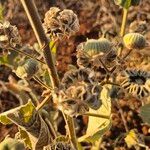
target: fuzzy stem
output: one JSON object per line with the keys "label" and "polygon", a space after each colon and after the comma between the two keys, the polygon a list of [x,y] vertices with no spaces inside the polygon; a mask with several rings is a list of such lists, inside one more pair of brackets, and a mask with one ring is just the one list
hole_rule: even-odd
{"label": "fuzzy stem", "polygon": [[52,85],[54,89],[55,85],[57,88],[59,85],[59,80],[56,69],[54,63],[53,59],[52,58],[51,50],[49,46],[49,42],[50,42],[46,36],[44,32],[44,30],[42,26],[42,23],[39,16],[35,5],[33,1],[34,0],[20,0],[24,8],[29,20],[34,32],[38,42],[41,48],[42,50],[43,48],[43,52],[46,63],[49,69],[49,71],[51,75]]}
{"label": "fuzzy stem", "polygon": [[121,28],[120,35],[122,38],[124,36],[125,32],[126,25],[128,13],[128,9],[124,8],[123,11],[123,16]]}
{"label": "fuzzy stem", "polygon": [[50,100],[51,95],[50,95],[46,97],[36,108],[37,111],[41,110],[45,105],[45,104],[49,102]]}
{"label": "fuzzy stem", "polygon": [[76,150],[78,150],[78,145],[76,137],[75,129],[74,125],[74,121],[72,117],[68,116],[63,113],[63,115],[64,119],[67,124],[66,123],[67,126],[69,137],[75,149]]}
{"label": "fuzzy stem", "polygon": [[130,49],[127,53],[122,59],[123,61],[130,55],[133,50],[134,49]]}
{"label": "fuzzy stem", "polygon": [[33,79],[38,83],[44,87],[44,88],[52,90],[52,88],[48,86],[44,83],[36,76],[34,76]]}
{"label": "fuzzy stem", "polygon": [[127,125],[127,122],[123,114],[123,111],[119,104],[117,99],[114,101],[116,101],[116,105],[119,110],[119,112],[121,116],[125,129],[128,134],[129,130],[129,129]]}
{"label": "fuzzy stem", "polygon": [[[121,28],[120,32],[120,36],[123,37],[125,33],[126,24],[127,20],[128,13],[128,9],[124,8],[123,9],[123,16]],[[123,49],[122,45],[118,50],[118,56],[122,56],[121,55]]]}
{"label": "fuzzy stem", "polygon": [[110,119],[110,116],[100,114],[90,113],[87,113],[83,114],[83,115],[95,117],[107,119]]}
{"label": "fuzzy stem", "polygon": [[[29,20],[34,32],[39,44],[42,49],[43,47],[43,52],[46,63],[49,69],[49,71],[52,83],[52,88],[59,87],[59,79],[57,73],[52,56],[51,50],[49,46],[49,42],[50,42],[47,38],[44,32],[41,21],[36,8],[34,3],[33,0],[20,0],[25,10]],[[66,122],[67,125],[70,131],[69,130],[70,135],[70,139],[72,142],[75,148],[77,148],[76,136],[75,131],[73,118],[69,117],[64,114],[64,116],[68,118]]]}

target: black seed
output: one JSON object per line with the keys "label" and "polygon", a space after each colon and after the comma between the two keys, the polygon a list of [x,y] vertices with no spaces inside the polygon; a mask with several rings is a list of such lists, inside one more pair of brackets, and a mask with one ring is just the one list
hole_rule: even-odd
{"label": "black seed", "polygon": [[143,89],[141,92],[141,97],[144,97],[145,95]]}
{"label": "black seed", "polygon": [[141,89],[142,88],[138,87],[137,95],[139,95],[139,94],[141,90]]}

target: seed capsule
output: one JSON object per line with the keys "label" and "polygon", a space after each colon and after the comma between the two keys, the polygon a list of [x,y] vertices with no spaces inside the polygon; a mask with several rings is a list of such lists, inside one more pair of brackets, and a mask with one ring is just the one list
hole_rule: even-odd
{"label": "seed capsule", "polygon": [[129,8],[131,6],[135,6],[139,5],[140,1],[141,0],[131,0],[131,2],[130,4],[128,0],[114,0],[115,4],[120,6],[124,8]]}
{"label": "seed capsule", "polygon": [[111,48],[112,47],[111,42],[110,43],[107,39],[103,38],[101,38],[97,40],[95,39],[91,39],[86,42],[84,47],[84,51],[85,51],[91,56],[93,56],[100,53],[100,52],[104,53],[108,52]]}
{"label": "seed capsule", "polygon": [[32,78],[32,77],[38,70],[38,62],[32,59],[28,59],[25,63],[24,65],[18,67],[16,71],[16,75],[21,78]]}
{"label": "seed capsule", "polygon": [[123,40],[125,47],[127,47],[129,49],[143,49],[144,48],[146,44],[146,40],[145,40],[144,36],[138,33],[130,33],[126,34],[123,38]]}
{"label": "seed capsule", "polygon": [[120,6],[124,7],[125,3],[126,5],[126,0],[114,0],[114,1],[116,5],[120,5]]}

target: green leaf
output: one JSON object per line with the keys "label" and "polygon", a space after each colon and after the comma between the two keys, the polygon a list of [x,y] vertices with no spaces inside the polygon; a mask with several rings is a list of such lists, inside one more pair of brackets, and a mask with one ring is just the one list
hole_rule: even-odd
{"label": "green leaf", "polygon": [[84,149],[81,144],[81,143],[78,142],[77,144],[78,150],[84,150]]}
{"label": "green leaf", "polygon": [[125,141],[128,147],[128,148],[132,148],[134,146],[140,145],[143,146],[141,145],[145,146],[144,140],[143,136],[139,133],[138,132],[136,129],[133,129],[129,131],[125,138]]}
{"label": "green leaf", "polygon": [[0,65],[2,65],[3,64],[13,68],[18,65],[17,61],[16,60],[17,55],[18,57],[18,53],[14,51],[10,51],[10,54],[6,54],[2,56],[0,56]]}
{"label": "green leaf", "polygon": [[[79,142],[85,141],[89,142],[93,142],[92,143],[98,140],[103,136],[106,131],[108,131],[111,126],[111,119],[99,118],[91,116],[89,116],[88,126],[87,129],[86,134],[78,139]],[[110,88],[113,86],[109,85],[105,85],[102,90],[100,94],[100,98],[102,102],[102,106],[97,110],[90,109],[89,112],[90,113],[102,115],[106,115],[111,116],[111,97],[110,99],[109,94]]]}
{"label": "green leaf", "polygon": [[45,70],[43,76],[43,81],[44,81],[46,85],[51,86],[51,81],[48,70]]}
{"label": "green leaf", "polygon": [[[8,111],[4,112],[0,114],[0,122],[2,122],[4,124],[9,124],[13,122],[14,123],[18,124],[20,123],[20,119],[24,121],[24,123],[27,123],[29,121],[33,114],[33,112],[35,109],[35,108],[32,102],[30,100],[27,104],[17,107]],[[22,118],[19,118],[20,117]]]}
{"label": "green leaf", "polygon": [[12,121],[4,114],[6,113],[1,113],[0,116],[0,122],[3,124],[7,125],[8,124],[12,124]]}
{"label": "green leaf", "polygon": [[1,3],[0,6],[0,20],[3,20],[3,16],[4,8]]}
{"label": "green leaf", "polygon": [[8,63],[8,60],[7,55],[3,55],[5,56],[1,56],[0,59],[0,65],[2,65]]}
{"label": "green leaf", "polygon": [[35,107],[31,101],[30,101],[25,105],[23,105],[25,106],[20,108],[20,112],[22,115],[24,119],[24,122],[27,123],[29,122],[32,117],[33,112],[35,109]]}
{"label": "green leaf", "polygon": [[150,114],[149,116],[150,112],[150,104],[147,104],[143,106],[140,108],[140,116],[142,117],[143,121],[149,124],[150,124]]}
{"label": "green leaf", "polygon": [[20,140],[21,138],[24,142],[26,146],[27,147],[31,149],[32,149],[32,145],[29,137],[26,131],[20,128],[19,129],[19,134]]}
{"label": "green leaf", "polygon": [[[55,42],[51,40],[49,46],[51,47],[49,48],[53,48],[51,50],[53,54],[56,54],[57,50],[57,48]],[[54,44],[55,44],[55,45],[54,46]]]}

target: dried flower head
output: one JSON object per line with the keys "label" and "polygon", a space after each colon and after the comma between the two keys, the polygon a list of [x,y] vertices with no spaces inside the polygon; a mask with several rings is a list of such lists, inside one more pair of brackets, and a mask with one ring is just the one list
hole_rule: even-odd
{"label": "dried flower head", "polygon": [[131,23],[129,27],[129,32],[131,33],[136,32],[141,34],[145,34],[148,30],[148,26],[146,21],[142,21],[136,20],[132,22]]}
{"label": "dried flower head", "polygon": [[125,47],[127,47],[129,49],[143,49],[146,45],[146,41],[144,36],[138,33],[130,33],[126,34],[123,38],[123,40]]}
{"label": "dried flower head", "polygon": [[5,49],[9,47],[10,46],[15,47],[21,45],[21,38],[18,31],[17,27],[12,25],[7,21],[3,21],[5,22],[0,22],[0,48]]}
{"label": "dried flower head", "polygon": [[17,70],[15,72],[18,77],[23,78],[30,78],[28,79],[32,78],[32,76],[36,74],[38,70],[38,62],[37,61],[32,59],[28,59],[22,66],[18,66]]}
{"label": "dried flower head", "polygon": [[54,37],[61,38],[65,36],[67,36],[67,37],[72,35],[77,32],[78,32],[79,28],[79,21],[77,16],[72,10],[66,9],[62,10],[62,12],[59,8],[55,7],[51,7],[49,11],[45,14],[44,23],[44,25],[43,23],[46,33],[51,33]]}
{"label": "dried flower head", "polygon": [[[100,67],[102,67],[101,61],[103,61],[106,65],[111,66],[116,57],[116,52],[113,48],[111,42],[104,38],[101,38],[97,40],[93,39],[91,39],[84,43],[81,43],[77,48],[77,63],[79,67],[86,67],[95,68],[96,66],[96,69]],[[109,65],[110,63],[111,65]]]}
{"label": "dried flower head", "polygon": [[141,98],[146,97],[150,95],[150,74],[147,72],[139,70],[126,70],[126,77],[124,81],[121,83],[123,84],[121,84],[124,89],[129,93],[139,98]]}
{"label": "dried flower head", "polygon": [[101,88],[98,84],[95,83],[93,78],[91,76],[91,71],[88,69],[81,69],[77,70],[72,70],[66,73],[63,79],[62,80],[62,89],[60,90],[58,95],[59,109],[63,110],[64,112],[65,113],[71,116],[75,116],[79,114],[83,114],[89,110],[89,107],[93,109],[97,109],[101,106],[101,102],[99,99]]}

